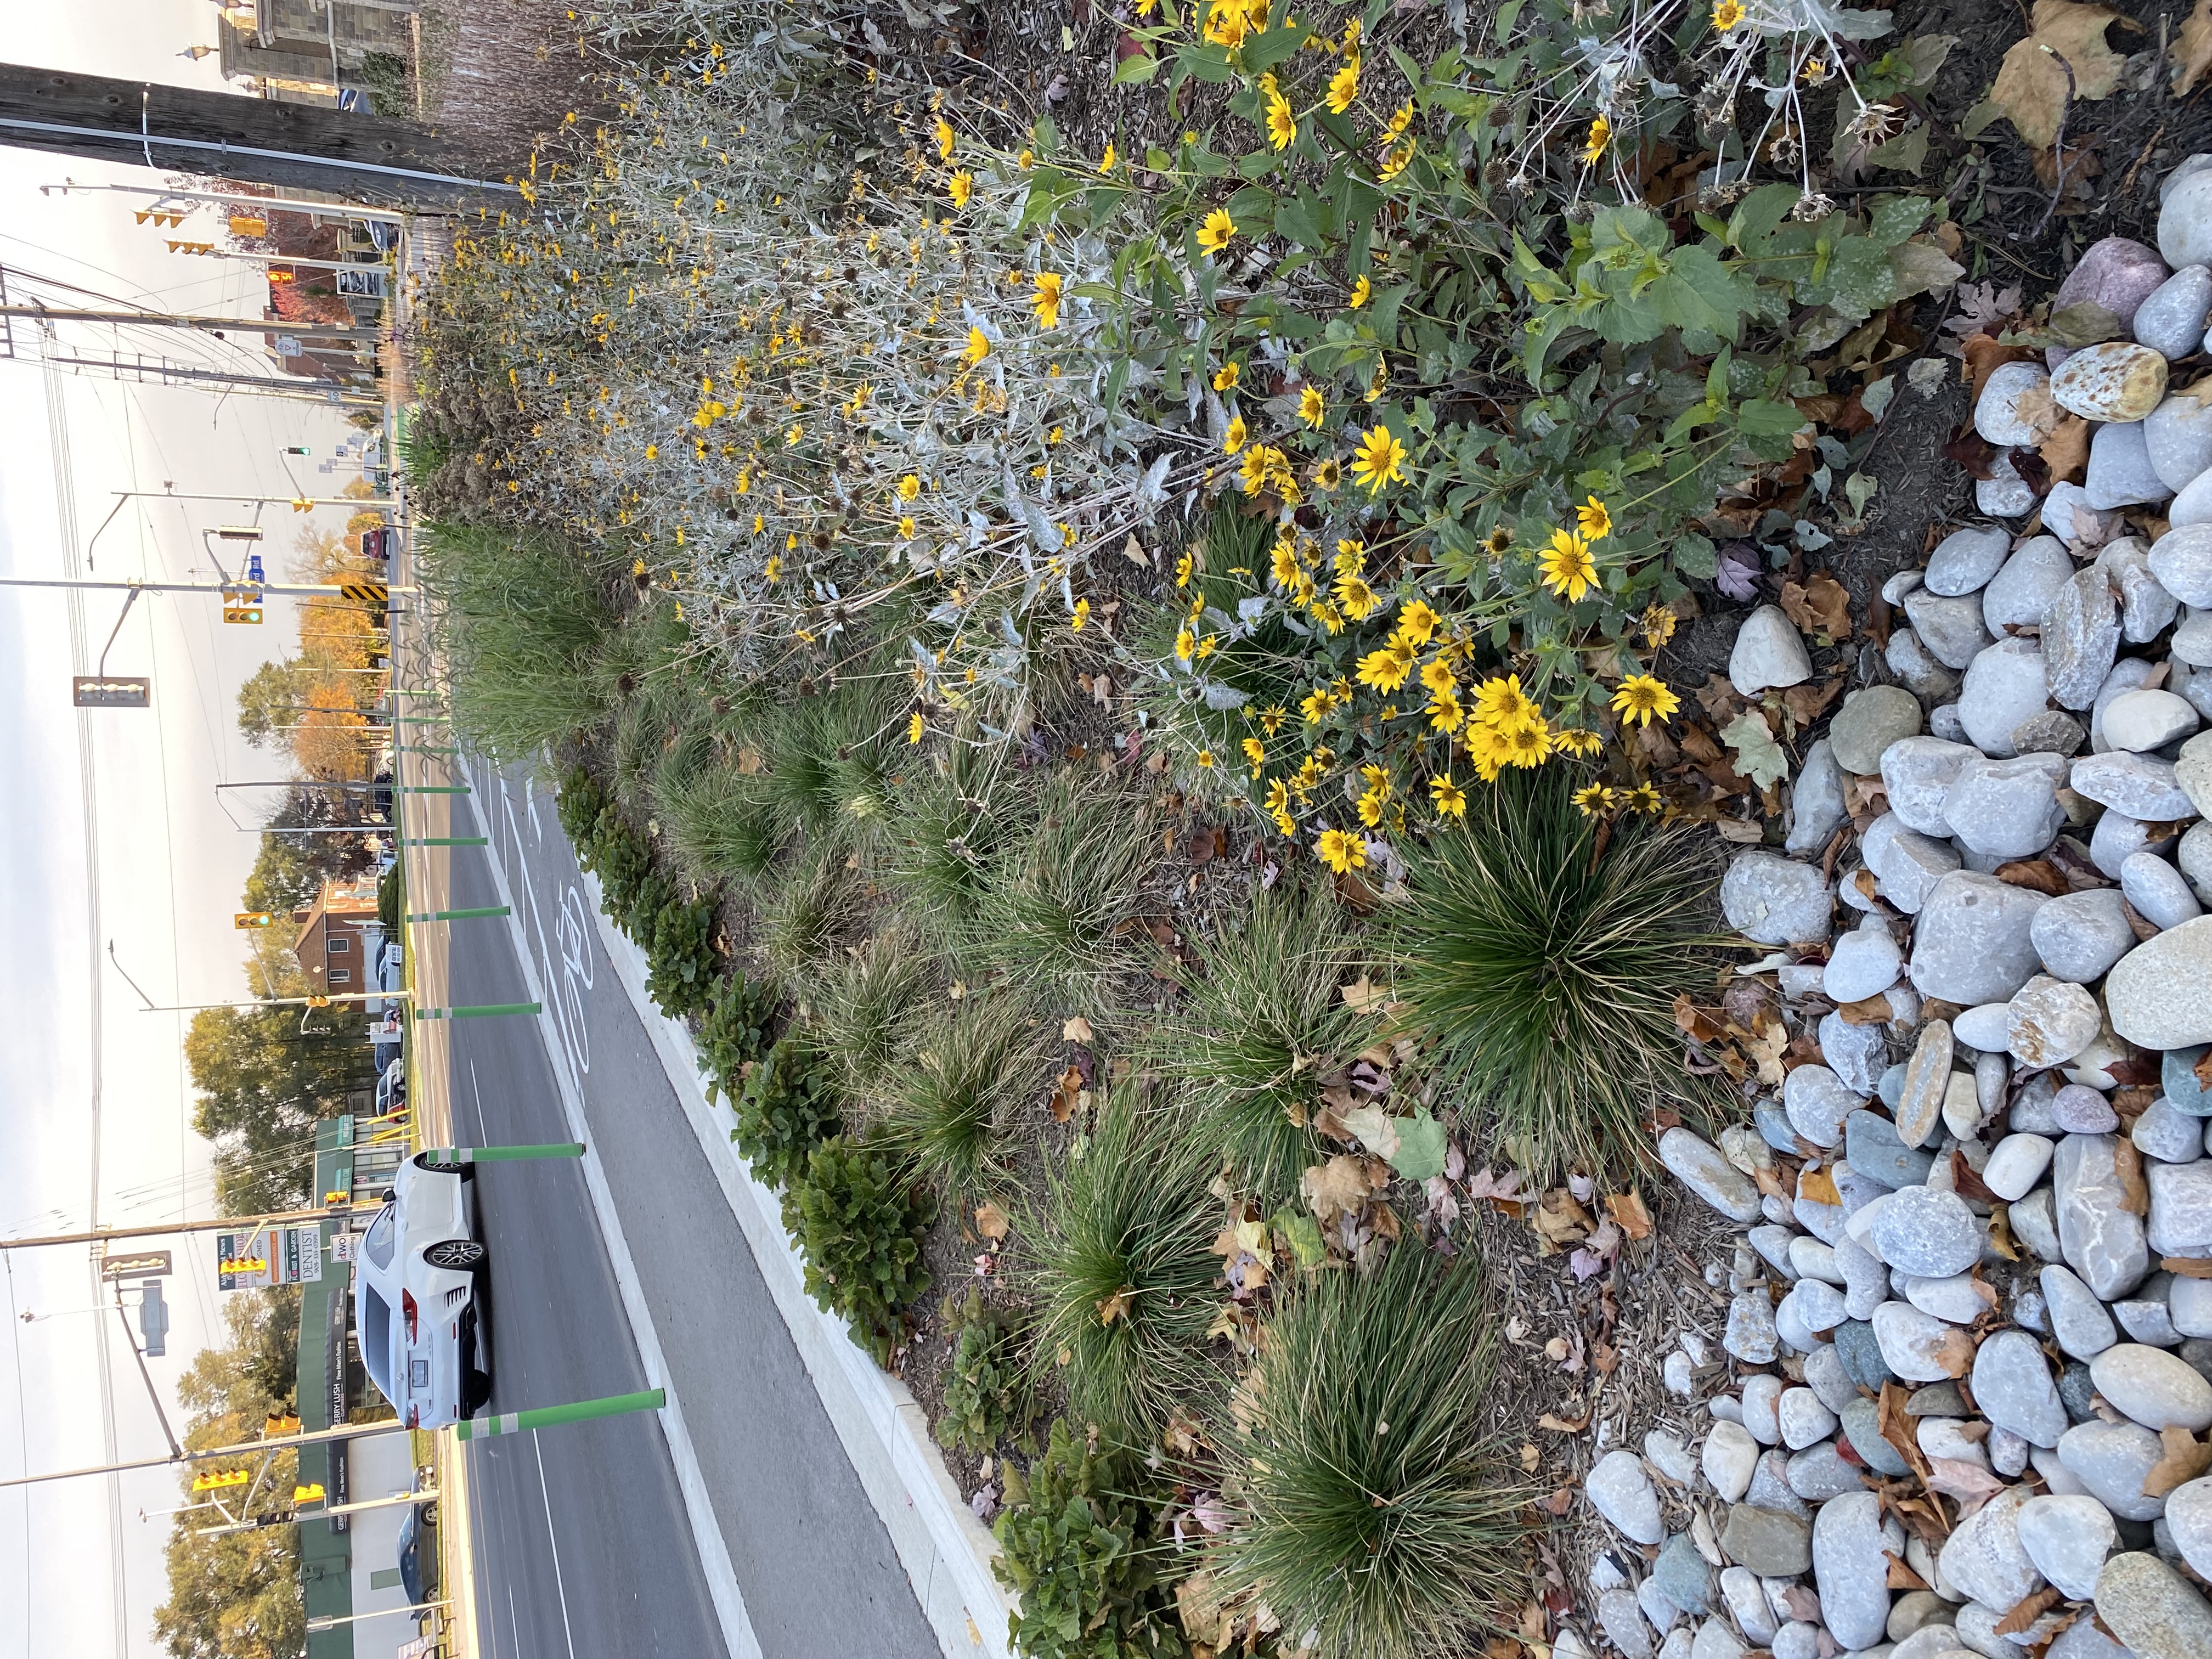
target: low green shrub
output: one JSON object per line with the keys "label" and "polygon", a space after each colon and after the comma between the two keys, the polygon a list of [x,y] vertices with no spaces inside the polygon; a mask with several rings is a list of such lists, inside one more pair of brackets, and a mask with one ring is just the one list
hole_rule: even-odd
{"label": "low green shrub", "polygon": [[1210,1155],[1176,1114],[1146,1108],[1127,1085],[1109,1095],[1090,1139],[1061,1170],[1048,1174],[1042,1213],[1025,1217],[1021,1231],[1040,1313],[1031,1349],[1038,1365],[1059,1365],[1073,1416],[1120,1436],[1146,1443],[1200,1385],[1209,1328],[1218,1308],[1218,1259],[1210,1249],[1219,1228],[1222,1206],[1208,1189],[1213,1170]]}
{"label": "low green shrub", "polygon": [[1656,1103],[1701,1118],[1711,1105],[1680,1067],[1681,1039],[1671,1012],[1677,994],[1710,985],[1717,956],[1708,912],[1715,872],[1690,830],[1637,817],[1613,821],[1607,841],[1575,805],[1576,773],[1557,766],[1509,777],[1471,799],[1465,828],[1437,831],[1409,860],[1410,902],[1399,908],[1395,994],[1411,1006],[1404,1024],[1430,1045],[1430,1063],[1465,1112],[1504,1139],[1511,1158],[1541,1183],[1574,1165],[1592,1171],[1632,1163],[1647,1155],[1646,1115]]}
{"label": "low green shrub", "polygon": [[710,1101],[726,1098],[734,1105],[744,1091],[743,1069],[767,1050],[778,1000],[774,987],[762,980],[750,978],[740,969],[733,969],[717,979],[698,1024],[696,1043],[707,1075],[706,1091]]}
{"label": "low green shrub", "polygon": [[624,934],[640,945],[647,958],[647,990],[663,1012],[680,1018],[705,1012],[720,969],[720,955],[714,945],[714,905],[690,898],[655,866],[650,843],[630,827],[617,806],[585,768],[576,764],[564,774],[557,799],[559,817],[574,847],[580,867],[599,877],[607,913]]}
{"label": "low green shrub", "polygon": [[1035,1411],[1033,1392],[1018,1353],[1018,1333],[1014,1321],[1000,1310],[986,1308],[977,1290],[971,1288],[964,1303],[946,1297],[943,1310],[948,1328],[957,1333],[935,1432],[942,1446],[979,1453],[989,1452],[1004,1435],[1026,1431]]}
{"label": "low green shrub", "polygon": [[1006,991],[965,1000],[917,1040],[911,1061],[900,1069],[884,1122],[884,1140],[947,1197],[970,1191],[1000,1166],[1002,1152],[1018,1113],[1041,1091],[1047,1071],[1038,1023],[1024,998]]}
{"label": "low green shrub", "polygon": [[1241,1495],[1243,1513],[1210,1553],[1221,1589],[1250,1593],[1274,1612],[1285,1632],[1317,1632],[1315,1659],[1400,1659],[1477,1650],[1479,1635],[1526,1586],[1519,1511],[1530,1495],[1501,1461],[1487,1431],[1492,1346],[1484,1283],[1471,1257],[1446,1264],[1407,1238],[1375,1270],[1318,1273],[1285,1290],[1267,1328],[1255,1370],[1222,1418],[1229,1489]]}
{"label": "low green shrub", "polygon": [[378,884],[378,921],[388,938],[397,941],[402,939],[405,895],[404,869],[400,861],[396,860],[380,875]]}
{"label": "low green shrub", "polygon": [[731,1137],[758,1179],[789,1192],[804,1176],[811,1153],[824,1141],[842,1133],[844,1127],[830,1070],[813,1048],[800,1038],[787,1036],[775,1044],[749,1072],[734,1100],[736,1121]]}
{"label": "low green shrub", "polygon": [[1126,1494],[1127,1468],[1121,1455],[1074,1442],[1064,1420],[1054,1421],[1045,1453],[1024,1474],[1010,1463],[1006,1469],[1006,1504],[993,1527],[1000,1553],[992,1564],[995,1576],[1018,1595],[1018,1609],[1009,1616],[1009,1639],[1024,1659],[1168,1659],[1186,1650],[1176,1627],[1170,1595],[1162,1585],[1143,1504]]}
{"label": "low green shrub", "polygon": [[712,902],[687,902],[675,894],[672,883],[660,883],[668,896],[644,922],[639,939],[647,962],[647,988],[658,1008],[678,1019],[707,1012],[720,975],[721,957],[714,944],[715,908]]}
{"label": "low green shrub", "polygon": [[936,1217],[935,1198],[876,1145],[841,1134],[817,1145],[783,1200],[784,1224],[805,1255],[805,1288],[823,1309],[847,1319],[855,1340],[886,1365],[907,1329],[902,1310],[929,1289],[930,1275],[921,1261],[921,1234]]}
{"label": "low green shrub", "polygon": [[1318,1143],[1308,1123],[1321,1104],[1318,1079],[1372,1040],[1374,1022],[1354,1013],[1341,994],[1357,949],[1355,927],[1324,883],[1316,882],[1297,888],[1286,882],[1259,893],[1242,923],[1201,944],[1203,970],[1187,976],[1188,999],[1179,1016],[1157,1034],[1154,1070],[1188,1082],[1195,1136],[1231,1164],[1251,1193],[1270,1206],[1294,1197],[1304,1170],[1318,1159]]}

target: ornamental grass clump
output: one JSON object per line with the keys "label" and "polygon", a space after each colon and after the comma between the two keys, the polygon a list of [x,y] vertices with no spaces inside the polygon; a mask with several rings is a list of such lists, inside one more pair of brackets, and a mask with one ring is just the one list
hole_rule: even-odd
{"label": "ornamental grass clump", "polygon": [[1602,821],[1576,806],[1574,777],[1559,769],[1509,781],[1476,799],[1463,828],[1438,831],[1410,859],[1409,902],[1395,926],[1396,996],[1409,1006],[1403,1021],[1462,1112],[1540,1181],[1570,1169],[1617,1169],[1646,1157],[1649,1113],[1662,1103],[1698,1117],[1706,1103],[1680,1067],[1681,1036],[1672,1015],[1675,996],[1710,983],[1717,957],[1708,912],[1714,872],[1689,830],[1636,817]]}
{"label": "ornamental grass clump", "polygon": [[1074,1418],[1134,1443],[1150,1443],[1176,1407],[1197,1393],[1205,1374],[1207,1334],[1217,1310],[1219,1260],[1210,1249],[1219,1227],[1221,1204],[1209,1191],[1213,1161],[1179,1112],[1148,1105],[1126,1084],[1109,1096],[1087,1143],[1048,1177],[1042,1212],[1022,1224],[1039,1316],[1032,1348],[1035,1363],[1048,1373],[1057,1367]]}
{"label": "ornamental grass clump", "polygon": [[1048,1069],[1040,1026],[1026,1000],[1012,990],[966,999],[916,1037],[911,1061],[901,1068],[883,1124],[884,1139],[947,1198],[971,1193],[1001,1168],[1003,1155],[1022,1107],[1042,1093]]}
{"label": "ornamental grass clump", "polygon": [[655,787],[655,803],[665,843],[680,864],[696,878],[710,881],[732,880],[750,887],[769,872],[784,840],[784,820],[761,778],[719,763],[708,763],[679,780]]}
{"label": "ornamental grass clump", "polygon": [[1527,1579],[1519,1513],[1530,1495],[1507,1469],[1485,1429],[1492,1369],[1485,1285],[1473,1258],[1438,1259],[1407,1236],[1374,1270],[1316,1273],[1284,1290],[1251,1371],[1224,1412],[1222,1446],[1243,1510],[1208,1558],[1221,1591],[1255,1595],[1279,1618],[1284,1632],[1305,1633],[1312,1659],[1402,1659],[1479,1650],[1479,1633],[1518,1601]]}
{"label": "ornamental grass clump", "polygon": [[1188,1000],[1180,1015],[1161,1031],[1152,1063],[1159,1073],[1187,1081],[1194,1137],[1231,1165],[1251,1194],[1270,1206],[1295,1196],[1302,1173],[1319,1155],[1309,1118],[1320,1105],[1319,1079],[1373,1040],[1374,1020],[1355,1014],[1341,994],[1358,954],[1357,927],[1325,884],[1284,882],[1256,895],[1249,915],[1211,940],[1200,940],[1203,969],[1187,976]]}
{"label": "ornamental grass clump", "polygon": [[848,1093],[860,1100],[878,1103],[894,1098],[911,1069],[908,1058],[923,1020],[921,1012],[935,972],[935,964],[913,931],[894,924],[826,966],[813,997],[815,1032],[821,1045],[842,1069]]}
{"label": "ornamental grass clump", "polygon": [[804,852],[777,868],[761,900],[760,944],[772,969],[785,983],[796,987],[815,983],[819,968],[862,924],[866,908],[854,872],[847,867],[846,855],[834,844]]}
{"label": "ornamental grass clump", "polygon": [[1007,763],[1003,749],[977,743],[969,732],[930,762],[913,766],[895,796],[881,860],[884,876],[903,906],[938,937],[955,940],[972,928],[989,885],[989,872],[1033,825],[1036,793]]}
{"label": "ornamental grass clump", "polygon": [[1146,797],[1096,776],[1068,773],[1052,779],[1043,789],[1035,827],[1005,848],[987,874],[965,944],[969,955],[1022,983],[1049,982],[1074,995],[1092,988],[1110,963],[1120,925],[1137,915],[1139,881],[1150,862],[1155,834]]}

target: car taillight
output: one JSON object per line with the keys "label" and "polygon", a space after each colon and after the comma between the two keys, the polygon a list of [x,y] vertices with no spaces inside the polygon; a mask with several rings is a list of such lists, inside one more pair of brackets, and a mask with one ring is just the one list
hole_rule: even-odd
{"label": "car taillight", "polygon": [[405,1421],[406,1426],[412,1430],[419,1426],[420,1407],[411,1402],[407,1408]]}
{"label": "car taillight", "polygon": [[410,1345],[416,1341],[417,1325],[417,1306],[411,1294],[403,1290],[402,1298],[404,1325],[407,1340]]}

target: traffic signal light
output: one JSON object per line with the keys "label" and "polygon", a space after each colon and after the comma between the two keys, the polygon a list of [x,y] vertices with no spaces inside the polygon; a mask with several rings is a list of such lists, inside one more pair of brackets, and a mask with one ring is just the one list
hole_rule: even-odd
{"label": "traffic signal light", "polygon": [[264,1424],[264,1439],[297,1434],[301,1430],[301,1425],[300,1418],[295,1413],[269,1414]]}
{"label": "traffic signal light", "polygon": [[261,592],[258,586],[241,583],[226,590],[223,595],[222,619],[227,623],[259,625],[264,617]]}
{"label": "traffic signal light", "polygon": [[210,1471],[195,1476],[191,1484],[191,1491],[196,1493],[248,1485],[252,1477],[249,1470],[237,1469],[223,1471]]}
{"label": "traffic signal light", "polygon": [[234,913],[234,929],[249,930],[266,928],[274,925],[276,917],[274,913],[264,912]]}
{"label": "traffic signal light", "polygon": [[219,1261],[219,1273],[228,1275],[249,1275],[266,1272],[269,1264],[265,1258],[252,1257],[226,1258]]}
{"label": "traffic signal light", "polygon": [[325,1498],[325,1491],[321,1483],[295,1484],[292,1500],[295,1504],[311,1501],[319,1501]]}

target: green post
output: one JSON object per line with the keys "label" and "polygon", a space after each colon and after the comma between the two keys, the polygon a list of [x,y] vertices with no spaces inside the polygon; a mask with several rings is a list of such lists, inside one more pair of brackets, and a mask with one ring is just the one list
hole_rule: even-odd
{"label": "green post", "polygon": [[665,1389],[656,1388],[632,1394],[459,1421],[454,1425],[457,1438],[464,1442],[587,1420],[596,1418],[662,1409],[666,1403]]}
{"label": "green post", "polygon": [[488,838],[482,836],[444,836],[441,837],[410,837],[403,839],[402,845],[412,847],[478,847],[489,845]]}
{"label": "green post", "polygon": [[414,1011],[416,1018],[422,1019],[457,1019],[515,1015],[537,1015],[542,1012],[542,1003],[533,1001],[526,1003],[464,1006],[439,1008],[418,1008]]}
{"label": "green post", "polygon": [[466,785],[426,786],[401,786],[398,793],[404,794],[441,794],[453,795],[467,794],[472,792]]}
{"label": "green post", "polygon": [[457,908],[422,913],[410,913],[404,918],[408,922],[414,923],[506,916],[511,914],[510,907],[504,905]]}
{"label": "green post", "polygon": [[574,1158],[582,1157],[586,1150],[584,1144],[574,1142],[481,1147],[447,1147],[426,1149],[419,1157],[428,1162],[467,1164],[556,1158]]}

